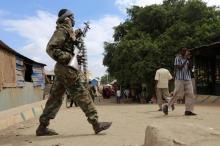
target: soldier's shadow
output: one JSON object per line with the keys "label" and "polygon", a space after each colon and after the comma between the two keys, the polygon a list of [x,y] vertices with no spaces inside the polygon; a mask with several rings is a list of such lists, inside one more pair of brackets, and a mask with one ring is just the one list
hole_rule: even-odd
{"label": "soldier's shadow", "polygon": [[65,135],[59,134],[61,135],[49,136],[39,136],[39,137],[35,135],[23,135],[15,136],[17,135],[4,136],[0,136],[0,145],[5,145],[10,144],[14,145],[15,144],[19,146],[21,146],[28,143],[33,143],[37,141],[44,141],[54,139],[65,139],[81,137],[92,137],[103,136],[107,135],[104,133],[100,133],[102,134],[96,134],[98,135],[92,134],[77,134]]}
{"label": "soldier's shadow", "polygon": [[161,111],[153,110],[151,111],[147,111],[142,113],[161,113],[159,112],[163,113]]}
{"label": "soldier's shadow", "polygon": [[185,118],[187,116],[181,115],[158,115],[160,116],[155,116],[151,118],[160,119],[173,118]]}

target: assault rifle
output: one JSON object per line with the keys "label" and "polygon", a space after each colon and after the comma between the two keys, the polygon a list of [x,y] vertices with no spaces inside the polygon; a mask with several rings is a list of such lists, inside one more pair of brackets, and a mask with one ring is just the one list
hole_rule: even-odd
{"label": "assault rifle", "polygon": [[89,22],[84,22],[85,26],[82,31],[80,28],[79,31],[76,35],[77,41],[76,39],[77,44],[75,48],[74,49],[74,55],[68,64],[68,66],[72,67],[77,70],[81,70],[81,63],[78,62],[78,57],[84,58],[82,63],[83,67],[83,71],[86,75],[87,69],[87,61],[86,63],[87,59],[86,48],[85,49],[83,38],[85,38],[87,32],[90,28],[89,26]]}

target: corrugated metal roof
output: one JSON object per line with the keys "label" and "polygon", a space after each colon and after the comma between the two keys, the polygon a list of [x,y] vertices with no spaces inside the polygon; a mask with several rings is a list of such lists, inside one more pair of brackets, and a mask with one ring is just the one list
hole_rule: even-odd
{"label": "corrugated metal roof", "polygon": [[44,66],[46,66],[46,64],[40,63],[33,60],[27,57],[26,57],[19,53],[14,50],[7,45],[1,40],[0,41],[0,48],[4,49],[14,54],[22,59],[27,60],[29,62],[37,64]]}
{"label": "corrugated metal roof", "polygon": [[204,45],[194,48],[191,50],[194,56],[200,56],[215,57],[216,55],[220,55],[220,42],[213,42],[215,43],[211,43],[207,45]]}
{"label": "corrugated metal roof", "polygon": [[220,46],[220,42],[215,42],[207,45],[203,45],[198,47],[193,48],[192,51],[193,51],[205,48],[211,48],[215,47]]}

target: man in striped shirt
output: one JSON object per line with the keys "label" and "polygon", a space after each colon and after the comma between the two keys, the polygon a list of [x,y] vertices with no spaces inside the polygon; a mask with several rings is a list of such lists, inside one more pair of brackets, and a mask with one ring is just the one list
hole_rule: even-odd
{"label": "man in striped shirt", "polygon": [[168,104],[163,106],[163,111],[166,116],[168,113],[168,109],[171,105],[175,103],[176,99],[185,97],[185,115],[188,116],[194,116],[197,114],[193,113],[194,101],[194,96],[192,83],[191,78],[190,69],[191,71],[192,66],[191,62],[189,60],[189,52],[187,48],[181,48],[180,50],[180,54],[176,56],[174,64],[175,68],[175,86],[173,98],[170,100]]}

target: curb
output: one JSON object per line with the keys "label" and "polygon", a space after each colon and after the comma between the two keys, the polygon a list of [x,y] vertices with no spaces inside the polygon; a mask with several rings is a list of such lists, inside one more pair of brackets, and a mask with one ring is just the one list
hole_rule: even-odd
{"label": "curb", "polygon": [[197,97],[195,99],[197,103],[220,103],[220,96],[206,95],[197,95]]}
{"label": "curb", "polygon": [[41,114],[46,101],[44,100],[39,102],[26,105],[17,107],[15,108],[0,112],[0,130],[6,129],[7,128],[11,126],[34,118],[38,118]]}

